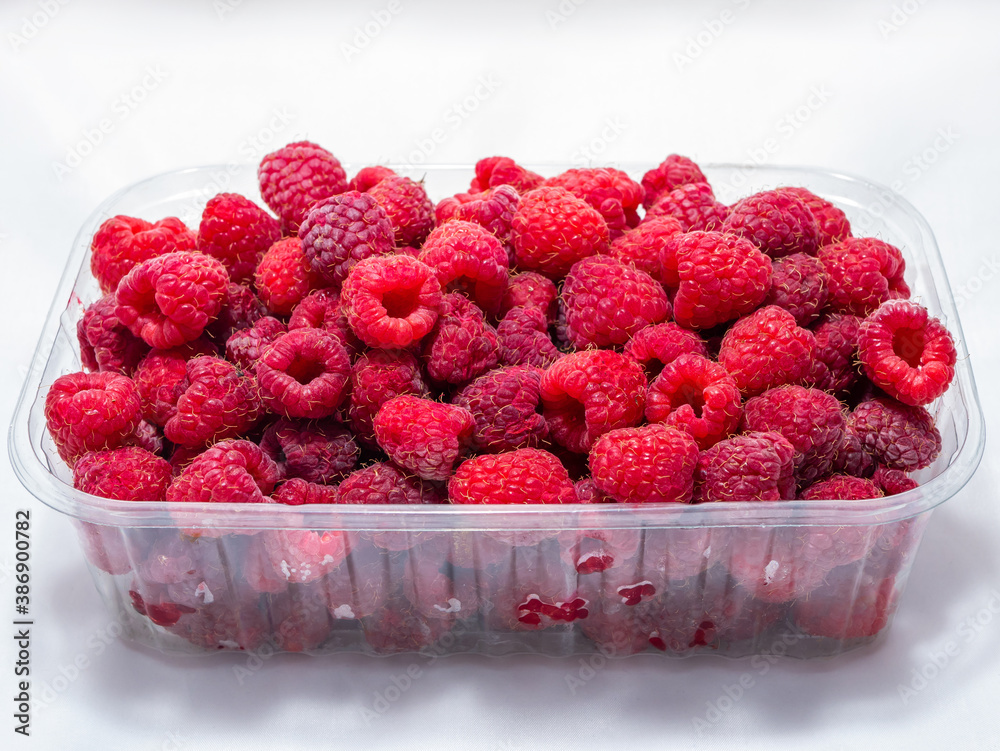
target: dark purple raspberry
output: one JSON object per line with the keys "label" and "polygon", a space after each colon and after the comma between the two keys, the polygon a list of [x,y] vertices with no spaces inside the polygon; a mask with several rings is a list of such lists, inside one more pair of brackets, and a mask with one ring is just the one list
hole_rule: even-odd
{"label": "dark purple raspberry", "polygon": [[762,501],[791,500],[795,498],[795,483],[793,461],[795,449],[780,433],[766,432],[739,435],[721,441],[700,454],[695,475],[695,502]]}
{"label": "dark purple raspberry", "polygon": [[544,417],[539,413],[541,369],[533,366],[498,367],[463,387],[453,398],[451,402],[467,409],[473,414],[476,424],[473,440],[473,450],[499,452],[523,448],[538,448],[547,437],[549,431]]}
{"label": "dark purple raspberry", "polygon": [[745,197],[732,206],[721,230],[750,240],[772,259],[799,253],[815,256],[819,246],[819,232],[814,216],[801,199],[789,192],[779,189],[764,191]]}
{"label": "dark purple raspberry", "polygon": [[121,323],[115,313],[116,301],[114,294],[108,294],[88,306],[77,325],[77,336],[84,366],[90,371],[111,371],[131,376],[138,363],[150,348]]}
{"label": "dark purple raspberry", "polygon": [[858,333],[862,319],[852,315],[832,313],[823,317],[819,323],[812,329],[816,343],[815,353],[812,366],[804,381],[805,385],[834,393],[843,394],[852,388],[859,378],[859,369],[857,363],[857,349]]}
{"label": "dark purple raspberry", "polygon": [[499,361],[499,346],[496,331],[487,323],[481,310],[473,303],[459,293],[450,293],[443,296],[440,308],[440,314],[435,327],[424,342],[423,355],[429,377],[438,383],[463,384],[496,366]]}
{"label": "dark purple raspberry", "polygon": [[256,321],[252,327],[235,332],[226,342],[226,358],[240,367],[246,369],[252,369],[268,347],[281,336],[288,332],[286,325],[276,318],[270,316],[266,316]]}
{"label": "dark purple raspberry", "polygon": [[826,304],[828,293],[825,270],[821,262],[814,257],[803,253],[797,253],[776,259],[772,262],[772,279],[771,288],[763,304],[768,305],[776,305],[789,311],[795,318],[799,326],[807,327],[817,320]]}
{"label": "dark purple raspberry", "polygon": [[932,417],[923,407],[910,406],[888,397],[878,397],[859,404],[847,418],[848,429],[857,435],[865,449],[881,464],[891,469],[897,469],[908,472],[924,468],[931,464],[941,451],[941,437]]}
{"label": "dark purple raspberry", "polygon": [[311,421],[291,420],[282,418],[274,423],[265,431],[260,443],[261,448],[274,460],[285,478],[301,478],[311,483],[333,484],[354,469],[360,455],[360,449],[353,439],[351,432],[332,420]]}
{"label": "dark purple raspberry", "polygon": [[515,307],[510,310],[498,324],[497,331],[500,365],[530,365],[544,368],[562,356],[548,333],[548,324],[545,312],[540,307]]}

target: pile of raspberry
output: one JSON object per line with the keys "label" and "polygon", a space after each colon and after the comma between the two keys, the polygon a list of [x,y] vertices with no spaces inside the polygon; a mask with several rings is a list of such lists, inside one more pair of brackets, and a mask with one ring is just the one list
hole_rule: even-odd
{"label": "pile of raspberry", "polygon": [[[111,217],[93,237],[90,268],[103,296],[88,305],[76,327],[83,370],[58,377],[46,395],[45,412],[50,436],[80,491],[135,502],[287,504],[687,504],[874,499],[917,487],[910,474],[931,465],[942,448],[929,409],[953,379],[956,351],[946,327],[910,296],[902,250],[874,237],[854,237],[844,211],[803,187],[781,186],[723,204],[696,163],[675,154],[637,180],[614,168],[577,168],[546,178],[503,156],[481,159],[466,193],[432,199],[422,183],[382,166],[367,166],[349,178],[336,156],[312,142],[295,142],[265,156],[258,169],[261,203],[229,192],[208,200],[197,228],[174,218]],[[789,617],[816,636],[868,636],[884,627],[897,571],[905,563],[908,526],[635,531],[430,533],[223,530],[197,527],[182,512],[178,530],[136,537],[95,526],[83,527],[90,561],[111,574],[127,574],[134,609],[199,645],[252,647],[280,625],[286,649],[316,650],[338,620],[357,620],[374,651],[416,650],[489,601],[488,625],[514,631],[580,624],[597,645],[682,651],[751,636],[764,625]],[[865,575],[882,594],[847,614],[825,607]],[[218,557],[218,539],[234,540],[243,578],[233,582]]]}

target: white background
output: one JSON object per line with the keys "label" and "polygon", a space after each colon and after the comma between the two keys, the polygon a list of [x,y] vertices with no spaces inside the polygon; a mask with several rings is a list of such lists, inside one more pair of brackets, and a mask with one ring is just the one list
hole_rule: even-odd
{"label": "white background", "polygon": [[[102,0],[11,0],[0,9],[0,405],[7,423],[76,229],[107,194],[154,173],[194,165],[258,159],[276,145],[308,136],[350,163],[410,160],[462,164],[499,152],[525,162],[581,162],[589,150],[597,163],[657,162],[673,151],[701,160],[810,165],[857,174],[898,187],[934,227],[957,296],[988,425],[1000,417],[995,316],[1000,289],[997,210],[1000,6],[985,1],[796,3],[749,0],[662,5],[643,2],[440,2],[266,3],[262,0],[186,0],[158,5]],[[1000,617],[998,486],[990,445],[982,465],[971,483],[933,515],[894,625],[879,646],[832,660],[778,663],[767,671],[748,661],[640,657],[608,664],[572,694],[566,678],[580,673],[579,659],[392,659],[274,657],[240,685],[232,672],[246,657],[170,658],[100,637],[109,625],[67,520],[35,500],[0,462],[0,625],[13,610],[13,510],[31,508],[33,523],[33,687],[49,701],[33,713],[31,739],[14,736],[12,626],[0,626],[0,747],[50,749],[462,748],[467,749],[693,748],[714,749],[1000,748]],[[421,677],[373,723],[362,713],[414,663]],[[745,673],[754,683],[735,703],[724,698]],[[898,687],[915,685],[914,670],[932,677],[904,702]],[[718,720],[700,732],[695,718]]]}

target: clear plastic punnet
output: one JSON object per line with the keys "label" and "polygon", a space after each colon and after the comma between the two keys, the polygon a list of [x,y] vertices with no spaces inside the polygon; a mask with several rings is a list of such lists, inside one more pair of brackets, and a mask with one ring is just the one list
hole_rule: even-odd
{"label": "clear plastic punnet", "polygon": [[[732,657],[777,653],[801,657],[831,656],[872,643],[889,629],[932,509],[961,491],[978,466],[984,447],[984,423],[962,330],[934,236],[921,215],[901,196],[866,180],[807,168],[719,165],[704,168],[720,200],[729,203],[756,190],[801,184],[845,210],[856,236],[876,236],[902,249],[912,296],[945,324],[955,338],[958,354],[955,379],[948,391],[929,406],[944,443],[937,461],[914,475],[920,486],[898,495],[868,501],[795,501],[759,503],[520,505],[514,506],[201,504],[135,503],[104,499],[79,492],[47,433],[43,411],[46,390],[58,376],[82,369],[75,327],[85,307],[101,295],[89,267],[89,241],[103,220],[119,213],[153,220],[175,215],[196,228],[206,201],[219,192],[240,192],[261,204],[252,165],[221,165],[182,170],[147,179],[112,196],[98,207],[76,238],[19,400],[10,430],[9,450],[17,476],[34,497],[72,519],[98,592],[130,640],[166,653],[269,649],[304,653],[544,655],[659,653],[673,658],[709,653]],[[433,201],[466,189],[472,167],[420,167],[396,170],[423,181]],[[623,165],[634,178],[652,165]],[[557,174],[563,166],[540,167],[542,175]]]}

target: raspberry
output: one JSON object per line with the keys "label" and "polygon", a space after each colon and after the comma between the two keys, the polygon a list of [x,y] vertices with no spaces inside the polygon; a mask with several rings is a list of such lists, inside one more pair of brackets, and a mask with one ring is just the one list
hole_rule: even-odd
{"label": "raspberry", "polygon": [[146,450],[156,455],[163,455],[165,446],[164,438],[160,429],[156,426],[142,419],[129,441],[129,445],[137,446]]}
{"label": "raspberry", "polygon": [[185,639],[201,649],[221,649],[251,651],[259,649],[265,644],[269,629],[266,618],[261,614],[254,602],[233,607],[226,603],[213,603],[189,615],[185,615],[173,623],[164,624],[170,632]]}
{"label": "raspberry", "polygon": [[71,467],[78,458],[87,452],[116,448],[126,445],[141,420],[141,402],[133,383],[129,378],[113,372],[93,373],[76,372],[57,377],[46,394],[44,411],[47,427],[61,458]]}
{"label": "raspberry", "polygon": [[865,448],[864,444],[859,436],[854,430],[848,417],[845,428],[843,440],[836,453],[832,469],[836,473],[860,477],[870,477],[875,469],[875,459]]}
{"label": "raspberry", "polygon": [[842,210],[803,187],[784,187],[779,189],[782,192],[794,195],[802,201],[813,215],[817,226],[820,246],[831,244],[845,239],[851,235],[850,223]]}
{"label": "raspberry", "polygon": [[447,480],[455,463],[469,446],[475,426],[474,418],[468,410],[455,405],[444,404],[415,396],[403,395],[393,398],[384,403],[374,418],[374,429],[378,443],[394,462],[425,480]]}
{"label": "raspberry", "polygon": [[368,617],[384,609],[388,598],[397,583],[391,576],[396,572],[386,565],[386,556],[381,550],[370,544],[359,545],[352,542],[350,554],[341,566],[329,573],[322,581],[326,597],[327,608],[333,620],[350,620]]}
{"label": "raspberry", "polygon": [[197,246],[197,236],[175,217],[169,217],[153,223],[141,219],[119,215],[106,220],[96,232],[91,245],[91,271],[104,294],[114,293],[121,279],[133,268],[143,262],[155,257],[177,251],[194,251]]}
{"label": "raspberry", "polygon": [[186,362],[186,384],[176,403],[176,411],[164,424],[164,433],[169,440],[176,444],[192,447],[239,436],[251,428],[258,420],[263,412],[256,380],[229,362],[212,356],[198,356]]}
{"label": "raspberry", "polygon": [[252,369],[268,347],[281,336],[288,332],[286,325],[276,318],[269,316],[265,316],[254,323],[252,327],[234,333],[226,343],[226,358],[241,368]]}
{"label": "raspberry", "polygon": [[384,209],[394,231],[395,243],[398,247],[409,246],[420,247],[429,233],[435,225],[434,204],[430,201],[422,184],[407,177],[388,176],[367,190],[368,194],[377,200]]}
{"label": "raspberry", "polygon": [[856,560],[867,552],[864,547],[849,551],[851,555],[835,555],[844,548],[837,546],[836,531],[832,528],[798,527],[784,527],[757,529],[750,527],[741,527],[730,532],[725,547],[727,554],[722,558],[733,580],[745,588],[758,600],[769,603],[782,603],[804,597],[822,584],[828,571],[835,567],[840,559]]}
{"label": "raspberry", "polygon": [[742,412],[740,393],[733,378],[717,363],[695,354],[682,354],[665,366],[649,387],[646,398],[645,416],[650,423],[661,423],[684,430],[694,438],[699,448],[703,450],[733,433],[738,426]]}
{"label": "raspberry", "polygon": [[358,263],[351,269],[341,291],[341,302],[349,324],[359,338],[368,346],[380,348],[405,348],[423,338],[433,327],[437,319],[442,295],[440,284],[433,269],[410,256],[399,255],[384,257],[373,257]]}
{"label": "raspberry", "polygon": [[242,284],[250,281],[264,253],[281,238],[281,230],[279,222],[257,205],[242,195],[231,193],[221,193],[209,200],[203,211],[198,234],[197,246],[199,251],[215,258],[223,263],[232,282]]}
{"label": "raspberry", "polygon": [[802,253],[795,253],[774,260],[772,264],[772,281],[770,290],[764,301],[764,305],[776,305],[789,311],[794,317],[799,326],[805,327],[810,325],[818,319],[826,304],[828,293],[826,275],[823,264],[816,258]]}
{"label": "raspberry", "polygon": [[551,436],[557,443],[577,453],[587,453],[597,438],[611,430],[637,425],[642,420],[647,383],[640,365],[618,353],[608,350],[587,350],[566,355],[547,368],[541,379],[541,396],[544,416],[549,426]]}
{"label": "raspberry", "polygon": [[281,483],[271,497],[272,501],[286,505],[330,504],[339,502],[338,487],[311,482],[299,477],[293,477]]}
{"label": "raspberry", "polygon": [[602,215],[607,223],[612,238],[618,237],[628,228],[638,224],[639,218],[636,210],[642,201],[644,194],[642,187],[623,172],[608,168],[575,168],[566,171],[545,181],[545,185],[562,187],[585,201]]}
{"label": "raspberry", "polygon": [[333,415],[347,394],[345,388],[351,367],[348,353],[336,336],[317,329],[304,328],[291,331],[277,338],[256,362],[255,369],[263,401],[274,412],[292,418],[316,419]]}
{"label": "raspberry", "polygon": [[227,288],[225,300],[216,319],[210,323],[206,330],[208,338],[221,346],[236,332],[250,328],[256,321],[266,315],[267,309],[251,288],[245,285],[230,283]]}
{"label": "raspberry", "polygon": [[172,479],[172,468],[167,461],[141,448],[130,446],[100,451],[92,451],[79,458],[73,467],[74,487],[80,491],[104,498],[129,501],[158,502],[165,500],[166,490]]}
{"label": "raspberry", "polygon": [[562,187],[541,187],[524,194],[512,223],[516,263],[521,269],[535,271],[555,280],[565,276],[576,261],[608,250],[610,237],[607,224],[600,213]]}
{"label": "raspberry", "polygon": [[477,615],[480,606],[479,581],[475,572],[460,572],[452,568],[450,574],[441,572],[442,567],[447,565],[447,555],[435,548],[424,545],[407,558],[403,580],[403,594],[418,614],[427,619],[459,620]]}
{"label": "raspberry", "polygon": [[631,264],[648,274],[658,281],[663,282],[661,260],[664,247],[669,239],[682,232],[683,228],[678,220],[670,216],[660,216],[643,222],[635,228],[614,239],[610,245],[608,254],[624,263]]}
{"label": "raspberry", "polygon": [[509,185],[501,185],[471,197],[469,201],[463,203],[456,200],[445,220],[438,216],[438,225],[452,219],[466,221],[480,225],[491,233],[500,241],[507,256],[509,265],[513,263],[513,248],[512,221],[520,202],[520,197],[516,189]]}
{"label": "raspberry", "polygon": [[814,216],[802,200],[792,193],[779,189],[764,191],[745,197],[732,206],[720,230],[746,238],[772,258],[778,258],[798,253],[814,256],[819,248],[819,231]]}
{"label": "raspberry", "polygon": [[361,346],[351,329],[344,313],[339,293],[330,288],[324,288],[310,293],[293,309],[288,322],[288,330],[303,328],[314,328],[335,335],[350,352],[356,352]]}
{"label": "raspberry", "polygon": [[592,476],[597,487],[619,502],[632,503],[690,502],[692,498],[694,470],[698,460],[698,448],[693,438],[685,431],[665,425],[654,424],[636,428],[626,428],[609,431],[601,436],[594,442],[589,461]]}
{"label": "raspberry", "polygon": [[544,181],[543,177],[516,164],[512,158],[496,156],[480,159],[475,166],[475,176],[470,185],[470,193],[479,193],[503,185],[512,185],[521,195],[542,185]]}
{"label": "raspberry", "polygon": [[855,566],[845,566],[833,571],[822,585],[795,603],[793,615],[796,626],[807,634],[834,639],[841,641],[872,637],[888,626],[889,620],[896,605],[896,577],[892,575],[884,578],[878,578],[867,572],[858,572]]}
{"label": "raspberry", "polygon": [[794,459],[795,449],[781,434],[773,432],[743,434],[722,440],[700,454],[695,475],[695,502],[739,502],[791,500],[795,498]]}
{"label": "raspberry", "polygon": [[369,257],[391,254],[395,246],[393,225],[385,209],[372,194],[349,191],[331,197],[318,203],[309,211],[298,232],[306,259],[315,275],[326,285],[340,286],[352,267],[359,261]]}
{"label": "raspberry", "polygon": [[373,420],[380,407],[390,398],[405,394],[420,396],[429,396],[429,390],[422,375],[419,360],[411,353],[404,351],[389,351],[376,349],[359,356],[352,368],[349,392],[350,396],[348,411],[352,429],[359,440],[369,447],[376,446]]}
{"label": "raspberry", "polygon": [[858,331],[862,320],[856,316],[832,313],[823,318],[812,330],[816,341],[815,354],[811,369],[804,382],[806,385],[834,393],[845,393],[857,382],[859,375],[856,363]]}
{"label": "raspberry", "polygon": [[294,233],[314,203],[345,191],[347,187],[346,175],[338,159],[325,149],[307,140],[289,144],[265,156],[260,163],[257,173],[261,194],[265,202],[279,217],[288,231]]}
{"label": "raspberry", "polygon": [[654,203],[647,210],[644,221],[659,217],[672,217],[679,221],[684,232],[720,230],[728,215],[729,208],[716,200],[714,193],[708,183],[687,183],[667,192],[661,193]]}
{"label": "raspberry", "polygon": [[221,309],[229,282],[225,269],[219,261],[204,254],[192,252],[175,252],[153,258],[134,267],[120,282],[116,292],[117,306],[115,312],[122,324],[152,347],[166,349],[197,339]]}
{"label": "raspberry", "polygon": [[538,448],[547,437],[548,429],[545,419],[539,414],[541,369],[533,366],[500,367],[475,379],[454,395],[452,403],[469,410],[474,417],[475,425],[472,446],[474,450],[494,453],[523,448]]}
{"label": "raspberry", "polygon": [[167,503],[191,502],[196,503],[264,503],[273,490],[279,476],[277,465],[255,444],[243,439],[222,440],[194,458],[173,481],[167,490]]}
{"label": "raspberry", "polygon": [[582,259],[572,266],[563,284],[562,298],[566,308],[566,322],[569,339],[575,347],[582,349],[589,347],[611,347],[624,344],[640,329],[663,320],[670,314],[670,305],[662,286],[648,274],[606,255]]}
{"label": "raspberry", "polygon": [[310,652],[318,648],[329,638],[332,626],[327,606],[326,589],[322,582],[313,584],[291,585],[282,593],[268,598],[268,608],[271,626],[271,637],[277,650],[289,652]]}
{"label": "raspberry", "polygon": [[476,305],[457,293],[451,293],[443,296],[440,308],[440,314],[434,329],[424,341],[423,356],[429,377],[438,383],[463,384],[496,366],[499,359],[499,346],[495,330],[486,323],[482,312]]}
{"label": "raspberry", "polygon": [[872,481],[862,478],[845,475],[833,475],[823,480],[816,482],[803,491],[800,497],[803,500],[861,500],[879,498],[883,496],[882,492]]}
{"label": "raspberry", "polygon": [[673,298],[673,314],[676,323],[688,328],[707,329],[750,312],[764,300],[770,288],[772,272],[770,260],[747,240],[717,232],[689,232],[676,235],[666,243],[662,256],[663,278],[666,285],[677,290]]}
{"label": "raspberry", "polygon": [[623,354],[643,366],[648,378],[653,379],[661,372],[664,366],[672,362],[682,354],[692,354],[707,358],[708,354],[705,343],[697,333],[681,327],[673,322],[665,322],[643,328],[636,332],[623,349]]}
{"label": "raspberry", "polygon": [[906,472],[914,471],[929,466],[941,451],[941,437],[932,417],[923,407],[907,405],[891,398],[879,397],[858,404],[847,419],[847,429],[857,436],[865,450],[884,466]]}
{"label": "raspberry", "polygon": [[577,499],[573,484],[559,459],[547,451],[533,448],[522,448],[500,454],[479,456],[465,461],[458,467],[448,483],[449,500],[455,504],[575,503]]}
{"label": "raspberry", "polygon": [[101,298],[87,307],[77,325],[77,337],[84,366],[90,371],[112,371],[127,375],[131,375],[139,361],[149,349],[146,344],[131,333],[119,320],[115,313],[116,299],[112,293]]}
{"label": "raspberry", "polygon": [[283,575],[285,580],[291,584],[306,584],[319,580],[337,568],[344,560],[347,554],[346,537],[345,532],[335,531],[314,532],[310,530],[290,529],[266,530],[260,535],[263,539],[263,550],[273,569]]}
{"label": "raspberry", "polygon": [[910,291],[904,279],[905,262],[899,249],[875,238],[856,238],[850,237],[838,243],[823,246],[817,254],[827,273],[829,289],[829,306],[834,312],[847,313],[864,317],[871,313],[883,302],[889,299],[904,299],[909,297]]}
{"label": "raspberry", "polygon": [[[457,193],[447,197],[438,202],[435,207],[435,212],[436,224],[439,226],[450,220],[457,218],[457,212],[460,206],[475,201],[483,199],[485,195],[488,195],[488,191],[475,193],[463,192]],[[508,186],[515,194],[519,196],[516,190]]]}
{"label": "raspberry", "polygon": [[659,196],[686,184],[693,183],[707,184],[708,180],[695,162],[688,158],[680,155],[672,154],[656,167],[647,171],[644,175],[641,182],[644,191],[643,206],[648,209],[654,204]]}
{"label": "raspberry", "polygon": [[525,271],[509,277],[508,284],[501,303],[499,315],[504,316],[511,310],[518,307],[536,307],[540,308],[548,320],[554,319],[557,312],[557,304],[558,292],[554,283],[551,279],[534,272]]}
{"label": "raspberry", "polygon": [[360,451],[350,431],[330,420],[310,422],[280,419],[266,429],[259,445],[277,465],[282,476],[286,478],[300,478],[311,483],[331,485],[353,470],[360,456]]}
{"label": "raspberry", "polygon": [[898,400],[916,406],[928,404],[946,391],[954,376],[956,352],[952,337],[938,319],[931,317],[924,307],[906,300],[887,301],[861,323],[858,333],[858,348],[859,358],[866,373],[873,383]]}
{"label": "raspberry", "polygon": [[537,307],[517,307],[511,309],[498,324],[497,333],[500,363],[504,365],[530,365],[545,368],[559,358],[560,354],[548,333],[547,319],[543,310]]}
{"label": "raspberry", "polygon": [[879,466],[875,471],[872,477],[872,482],[882,491],[885,496],[897,495],[908,491],[918,487],[918,483],[909,477],[902,471],[898,469],[893,469],[883,466]]}
{"label": "raspberry", "polygon": [[451,221],[432,231],[425,242],[418,258],[422,262],[433,268],[443,289],[449,292],[460,292],[478,305],[487,315],[495,315],[499,310],[508,282],[508,260],[499,240],[478,224],[456,220]]}
{"label": "raspberry", "polygon": [[591,477],[588,477],[577,481],[573,484],[577,495],[577,503],[592,504],[614,502],[612,498],[599,489]]}
{"label": "raspberry", "polygon": [[399,600],[391,601],[372,615],[361,620],[362,628],[366,640],[374,653],[381,655],[416,652],[424,652],[434,648],[449,633],[453,622],[437,618],[427,618],[409,609],[407,603]]}
{"label": "raspberry", "polygon": [[339,485],[340,503],[353,504],[438,504],[443,502],[440,491],[433,485],[417,477],[409,475],[394,464],[387,462],[376,462],[351,473]]}
{"label": "raspberry", "polygon": [[141,401],[143,418],[153,425],[162,427],[177,413],[177,401],[189,384],[187,374],[187,360],[202,355],[212,356],[216,354],[215,348],[202,338],[193,342],[168,350],[151,350],[138,365],[133,375],[133,381]]}
{"label": "raspberry", "polygon": [[561,625],[565,626],[589,616],[589,602],[576,592],[578,576],[576,571],[562,564],[561,558],[542,551],[536,546],[520,546],[516,555],[511,555],[508,564],[487,581],[485,600],[495,606],[485,614],[487,628],[503,631],[534,631]]}
{"label": "raspberry", "polygon": [[[577,529],[560,533],[557,538],[560,555],[566,564],[581,574],[608,572],[609,576],[617,569],[628,569],[634,566],[634,558],[643,540],[642,530],[621,530]],[[579,518],[586,524],[587,517],[585,513],[581,513]],[[630,596],[638,600],[642,593],[630,593]],[[604,496],[607,502],[616,502],[611,496]],[[604,593],[595,593],[598,600]]]}
{"label": "raspberry", "polygon": [[366,192],[382,180],[391,177],[396,176],[396,172],[390,168],[383,166],[370,166],[360,169],[358,172],[349,182],[348,189],[353,191]]}
{"label": "raspberry", "polygon": [[747,401],[744,408],[744,427],[751,431],[780,433],[791,443],[796,452],[794,461],[796,478],[801,486],[807,485],[828,474],[832,469],[835,458],[843,442],[846,423],[840,402],[829,393],[796,385],[786,385],[770,389]]}
{"label": "raspberry", "polygon": [[743,393],[752,396],[779,385],[800,382],[806,377],[811,367],[815,349],[815,339],[810,331],[798,327],[791,313],[775,306],[766,306],[739,320],[727,331],[722,340],[718,360],[732,376]]}

